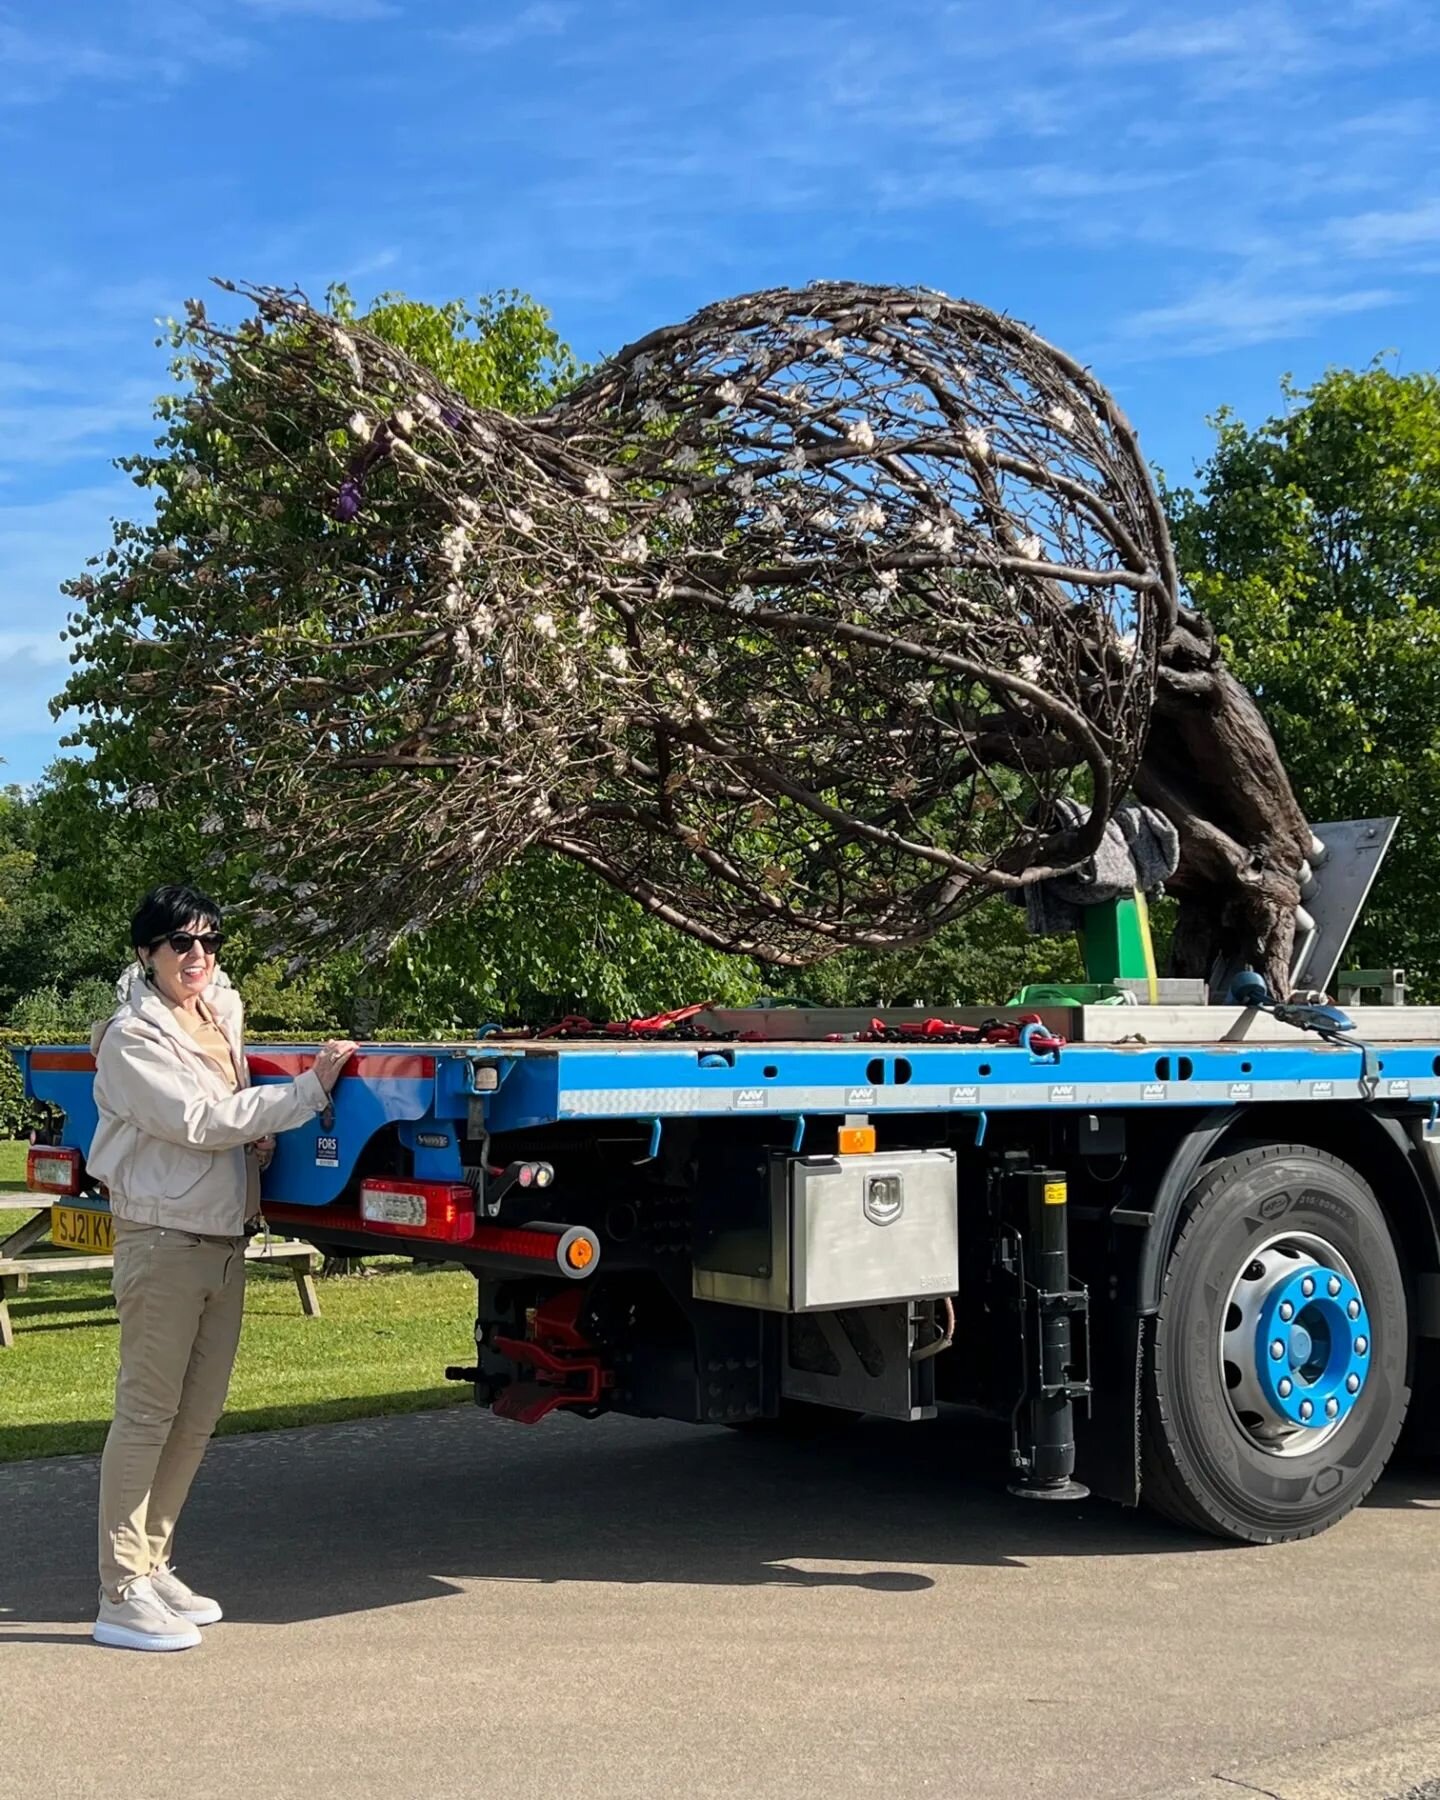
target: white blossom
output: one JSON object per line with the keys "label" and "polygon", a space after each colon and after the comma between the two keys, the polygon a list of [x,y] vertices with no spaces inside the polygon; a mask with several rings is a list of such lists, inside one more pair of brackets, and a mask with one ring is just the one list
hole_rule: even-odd
{"label": "white blossom", "polygon": [[695,515],[693,505],[690,500],[683,495],[678,494],[671,497],[666,509],[669,516],[681,525],[692,524]]}
{"label": "white blossom", "polygon": [[793,444],[784,457],[782,466],[789,471],[800,471],[805,468],[807,459],[805,449],[797,444]]}
{"label": "white blossom", "polygon": [[1048,416],[1052,423],[1062,432],[1069,433],[1073,431],[1076,423],[1073,411],[1066,405],[1059,403],[1055,403],[1048,410]]}
{"label": "white blossom", "polygon": [[618,552],[621,559],[632,564],[643,564],[649,559],[649,545],[646,536],[639,531],[631,534],[621,541]]}
{"label": "white blossom", "polygon": [[1029,560],[1037,560],[1041,557],[1042,547],[1040,538],[1034,534],[1030,534],[1020,540],[1018,546],[1019,554]]}
{"label": "white blossom", "polygon": [[677,470],[688,471],[696,469],[699,465],[700,458],[697,450],[694,446],[687,444],[681,446],[674,454],[671,460],[673,465]]}
{"label": "white blossom", "polygon": [[443,560],[457,575],[463,567],[470,549],[470,537],[465,527],[456,525],[446,531],[441,539],[440,552]]}
{"label": "white blossom", "polygon": [[873,501],[867,501],[856,507],[850,516],[848,523],[849,530],[855,535],[862,535],[867,531],[877,531],[883,528],[886,522],[886,513],[880,505]]}
{"label": "white blossom", "polygon": [[876,442],[875,434],[868,420],[862,417],[849,423],[846,428],[846,438],[850,443],[863,450],[873,449]]}
{"label": "white blossom", "polygon": [[363,412],[357,411],[349,417],[348,428],[352,436],[362,442],[369,442],[373,434],[373,424]]}
{"label": "white blossom", "polygon": [[981,459],[988,458],[991,447],[988,435],[982,427],[970,426],[963,434],[963,441],[972,454]]}
{"label": "white blossom", "polygon": [[413,415],[408,409],[398,407],[392,416],[392,422],[396,430],[402,437],[407,438],[413,433],[415,421]]}
{"label": "white blossom", "polygon": [[344,331],[336,329],[333,335],[336,346],[344,357],[356,381],[363,381],[363,367],[354,341]]}
{"label": "white blossom", "polygon": [[734,381],[727,379],[718,384],[715,390],[716,396],[723,404],[737,407],[742,404],[743,396],[741,390]]}
{"label": "white blossom", "polygon": [[876,581],[881,588],[892,591],[897,588],[899,579],[898,571],[892,568],[886,568],[879,571],[876,576]]}
{"label": "white blossom", "polygon": [[506,515],[510,524],[524,535],[533,535],[535,531],[535,522],[532,516],[523,509],[517,508],[508,509]]}
{"label": "white blossom", "polygon": [[667,416],[666,408],[662,402],[652,397],[645,400],[640,409],[640,417],[643,423],[650,424],[658,424],[663,422]]}
{"label": "white blossom", "polygon": [[754,476],[747,471],[744,471],[730,479],[729,485],[732,491],[742,499],[749,499],[753,494],[756,486]]}
{"label": "white blossom", "polygon": [[1025,653],[1018,658],[1016,663],[1017,671],[1024,679],[1033,683],[1039,683],[1042,675],[1042,665],[1040,657],[1034,653]]}
{"label": "white blossom", "polygon": [[611,485],[607,476],[601,471],[595,470],[586,475],[585,488],[586,493],[600,499],[610,499],[612,491]]}
{"label": "white blossom", "polygon": [[540,612],[532,615],[529,621],[531,628],[543,638],[552,641],[558,637],[557,629],[553,616],[547,612]]}
{"label": "white blossom", "polygon": [[753,590],[747,585],[742,585],[735,590],[733,597],[733,604],[737,610],[748,613],[754,611],[756,604],[756,600]]}

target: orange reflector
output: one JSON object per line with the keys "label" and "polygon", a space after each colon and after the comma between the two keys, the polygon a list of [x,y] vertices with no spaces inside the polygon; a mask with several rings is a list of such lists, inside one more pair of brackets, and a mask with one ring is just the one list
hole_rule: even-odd
{"label": "orange reflector", "polygon": [[565,1249],[565,1260],[569,1267],[579,1270],[587,1268],[593,1260],[595,1252],[594,1246],[588,1238],[577,1237]]}
{"label": "orange reflector", "polygon": [[841,1126],[838,1135],[838,1150],[840,1154],[864,1154],[873,1153],[876,1148],[876,1129],[872,1126]]}

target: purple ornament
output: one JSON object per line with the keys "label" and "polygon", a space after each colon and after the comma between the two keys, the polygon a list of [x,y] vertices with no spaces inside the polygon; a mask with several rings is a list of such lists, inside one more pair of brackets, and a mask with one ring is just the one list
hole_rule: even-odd
{"label": "purple ornament", "polygon": [[358,515],[361,503],[360,483],[352,477],[347,479],[342,483],[332,508],[333,516],[341,522],[350,522]]}

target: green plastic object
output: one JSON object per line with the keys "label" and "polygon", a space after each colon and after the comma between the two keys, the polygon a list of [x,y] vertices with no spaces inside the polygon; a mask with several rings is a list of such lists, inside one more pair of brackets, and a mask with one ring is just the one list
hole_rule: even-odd
{"label": "green plastic object", "polygon": [[1038,983],[1025,985],[1006,1003],[1011,1006],[1056,1006],[1122,1004],[1127,1003],[1125,995],[1111,984],[1091,983]]}
{"label": "green plastic object", "polygon": [[1085,908],[1079,933],[1088,981],[1074,984],[1054,983],[1031,984],[1021,989],[1011,1005],[1042,1005],[1125,1004],[1125,995],[1115,984],[1121,981],[1146,982],[1150,1004],[1158,1002],[1158,985],[1145,895],[1137,889],[1133,894]]}

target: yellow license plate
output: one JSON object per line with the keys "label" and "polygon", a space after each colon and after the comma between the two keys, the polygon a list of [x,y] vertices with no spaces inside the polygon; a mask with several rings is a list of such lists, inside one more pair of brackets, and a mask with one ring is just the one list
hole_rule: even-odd
{"label": "yellow license plate", "polygon": [[51,1239],[54,1246],[87,1251],[98,1254],[114,1254],[113,1222],[110,1214],[56,1204],[51,1209]]}

